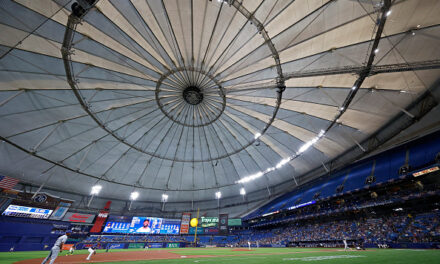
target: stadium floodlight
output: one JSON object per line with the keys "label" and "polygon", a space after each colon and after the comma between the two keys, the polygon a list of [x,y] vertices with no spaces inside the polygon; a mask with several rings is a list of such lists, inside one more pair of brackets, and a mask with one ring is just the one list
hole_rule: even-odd
{"label": "stadium floodlight", "polygon": [[91,195],[98,195],[102,188],[102,186],[100,185],[94,185],[91,190]]}
{"label": "stadium floodlight", "polygon": [[246,196],[246,190],[243,188],[240,189],[240,194],[244,196],[245,194]]}
{"label": "stadium floodlight", "polygon": [[377,47],[374,51],[375,55],[376,54],[380,51],[379,50]]}
{"label": "stadium floodlight", "polygon": [[391,16],[392,11],[390,10],[388,10],[386,14],[386,16],[387,18],[390,14]]}
{"label": "stadium floodlight", "polygon": [[215,195],[216,199],[220,199],[222,195],[223,194],[219,191],[215,193]]}
{"label": "stadium floodlight", "polygon": [[139,196],[139,192],[135,192],[137,191],[133,192],[130,194],[130,200],[136,200]]}
{"label": "stadium floodlight", "polygon": [[261,138],[261,133],[256,133],[254,137],[256,141],[260,136]]}
{"label": "stadium floodlight", "polygon": [[93,187],[92,185],[91,193],[91,197],[88,202],[87,207],[90,207],[90,205],[95,195],[98,195],[102,188],[102,186],[100,185],[94,185]]}
{"label": "stadium floodlight", "polygon": [[163,195],[162,193],[162,202],[167,202],[168,198],[168,195],[164,193]]}

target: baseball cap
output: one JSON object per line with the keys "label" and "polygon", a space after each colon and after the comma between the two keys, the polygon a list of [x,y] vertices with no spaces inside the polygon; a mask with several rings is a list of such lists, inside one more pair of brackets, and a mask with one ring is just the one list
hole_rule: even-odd
{"label": "baseball cap", "polygon": [[65,233],[72,233],[72,230],[68,229],[70,230],[66,230]]}

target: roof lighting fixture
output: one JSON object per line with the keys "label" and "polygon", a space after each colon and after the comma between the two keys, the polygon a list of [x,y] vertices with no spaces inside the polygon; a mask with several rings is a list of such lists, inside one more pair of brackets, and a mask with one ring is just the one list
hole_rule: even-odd
{"label": "roof lighting fixture", "polygon": [[222,195],[220,191],[217,191],[215,194],[216,199],[220,199]]}
{"label": "roof lighting fixture", "polygon": [[[240,184],[249,182],[261,177],[262,176],[268,173],[277,169],[279,169],[299,155],[304,152],[316,143],[323,137],[324,137],[326,131],[321,129],[317,136],[306,142],[302,145],[296,154],[290,157],[285,158],[278,162],[275,167],[270,167],[263,171],[262,173],[261,171],[257,173],[244,177],[239,180],[234,183],[236,183]],[[240,192],[241,194],[241,189]]]}
{"label": "roof lighting fixture", "polygon": [[256,141],[260,136],[261,138],[261,133],[256,133],[254,137]]}
{"label": "roof lighting fixture", "polygon": [[311,142],[306,142],[306,143],[302,145],[298,151],[298,154],[300,154],[306,151],[312,144]]}
{"label": "roof lighting fixture", "polygon": [[388,10],[386,14],[386,16],[387,18],[390,14],[391,16],[392,11],[390,10]]}
{"label": "roof lighting fixture", "polygon": [[357,86],[354,86],[350,89],[355,90],[357,89]]}
{"label": "roof lighting fixture", "polygon": [[130,200],[136,200],[139,196],[139,192],[135,192],[137,191],[133,192],[130,194]]}
{"label": "roof lighting fixture", "polygon": [[91,190],[91,195],[98,195],[102,188],[102,186],[100,185],[94,185]]}
{"label": "roof lighting fixture", "polygon": [[380,51],[379,50],[377,47],[374,51],[375,55],[376,54]]}
{"label": "roof lighting fixture", "polygon": [[271,168],[267,168],[264,173],[268,173],[275,170],[275,167],[269,167]]}
{"label": "roof lighting fixture", "polygon": [[244,196],[245,194],[246,196],[246,192],[244,188],[241,188],[240,190],[240,194]]}
{"label": "roof lighting fixture", "polygon": [[164,193],[163,195],[162,193],[162,202],[167,202],[169,196],[168,195]]}
{"label": "roof lighting fixture", "polygon": [[339,110],[342,111],[345,109],[343,106],[342,107],[341,106]]}

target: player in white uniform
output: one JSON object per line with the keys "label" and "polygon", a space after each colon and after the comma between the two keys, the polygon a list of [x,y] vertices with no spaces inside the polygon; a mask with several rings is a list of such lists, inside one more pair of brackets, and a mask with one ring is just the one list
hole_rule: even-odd
{"label": "player in white uniform", "polygon": [[344,247],[344,251],[348,250],[349,249],[346,239],[343,239]]}
{"label": "player in white uniform", "polygon": [[65,234],[65,235],[60,236],[56,241],[54,245],[50,251],[49,255],[43,260],[42,264],[45,264],[50,258],[50,260],[49,264],[53,264],[58,255],[62,250],[62,248],[64,244],[67,240],[71,233],[71,230],[67,230]]}
{"label": "player in white uniform", "polygon": [[75,249],[75,245],[72,245],[69,250],[69,251],[67,255],[73,255]]}
{"label": "player in white uniform", "polygon": [[91,256],[94,254],[96,254],[96,247],[94,246],[90,247],[88,249],[89,254],[87,258],[86,259],[86,260],[90,260]]}

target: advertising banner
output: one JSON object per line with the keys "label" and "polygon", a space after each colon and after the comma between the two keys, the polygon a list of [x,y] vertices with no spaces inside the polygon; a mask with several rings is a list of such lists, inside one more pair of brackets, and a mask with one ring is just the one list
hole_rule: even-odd
{"label": "advertising banner", "polygon": [[62,221],[66,221],[78,223],[87,223],[91,224],[93,221],[95,217],[95,215],[89,214],[84,214],[68,212],[69,213],[66,213],[62,220]]}
{"label": "advertising banner", "polygon": [[71,205],[71,203],[64,202],[60,202],[50,217],[50,219],[55,220],[59,220],[63,219],[63,218],[67,212]]}
{"label": "advertising banner", "polygon": [[166,246],[168,248],[179,248],[180,247],[180,243],[167,243]]}
{"label": "advertising banner", "polygon": [[113,244],[114,243],[110,244],[106,247],[109,249],[123,249],[125,245],[123,244],[125,243],[119,243]]}
{"label": "advertising banner", "polygon": [[191,213],[187,213],[187,212],[182,214],[181,225],[180,235],[181,234],[188,234],[190,225]]}
{"label": "advertising banner", "polygon": [[11,216],[22,217],[35,218],[44,219],[48,219],[53,210],[40,208],[30,207],[16,205],[10,204],[6,209],[2,214],[2,215]]}
{"label": "advertising banner", "polygon": [[229,233],[228,222],[228,214],[220,214],[219,217],[219,224],[218,222],[219,230],[219,234],[227,234]]}
{"label": "advertising banner", "polygon": [[218,226],[219,218],[217,217],[201,217],[201,226],[204,227],[216,227]]}
{"label": "advertising banner", "polygon": [[129,243],[128,248],[144,248],[144,243]]}
{"label": "advertising banner", "polygon": [[107,201],[105,206],[103,210],[101,210],[97,217],[95,222],[91,230],[89,231],[92,233],[97,233],[101,232],[103,226],[109,214],[108,212],[109,212],[111,204],[111,201]]}
{"label": "advertising banner", "polygon": [[240,219],[228,219],[228,226],[241,226],[242,224],[242,220]]}
{"label": "advertising banner", "polygon": [[[190,227],[189,230],[189,234],[195,234],[195,232],[196,228],[194,227]],[[197,234],[202,234],[204,233],[203,228],[199,227],[198,229],[197,227]]]}
{"label": "advertising banner", "polygon": [[210,227],[208,228],[204,228],[204,233],[207,234],[217,234],[219,231],[217,227]]}
{"label": "advertising banner", "polygon": [[163,244],[161,243],[150,243],[148,244],[150,248],[163,248]]}

